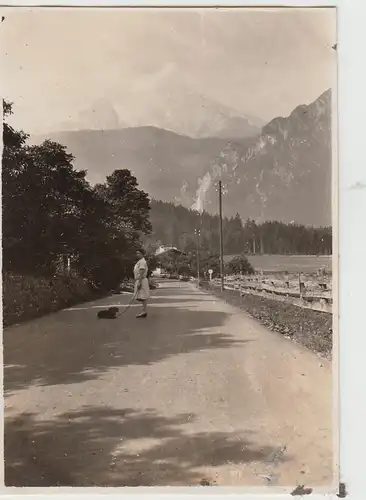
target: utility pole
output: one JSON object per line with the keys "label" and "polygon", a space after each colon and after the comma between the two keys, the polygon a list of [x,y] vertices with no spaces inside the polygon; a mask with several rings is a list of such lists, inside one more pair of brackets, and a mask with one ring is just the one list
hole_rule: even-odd
{"label": "utility pole", "polygon": [[242,263],[240,263],[240,273],[239,290],[239,295],[241,299],[242,296],[242,282],[243,276],[242,267]]}
{"label": "utility pole", "polygon": [[199,255],[200,243],[200,229],[195,229],[195,233],[197,237],[196,242],[197,240],[197,285],[199,288],[200,284],[200,259]]}
{"label": "utility pole", "polygon": [[219,209],[220,231],[220,264],[221,286],[221,291],[224,291],[224,272],[223,251],[223,236],[222,205],[222,182],[220,179],[219,184]]}

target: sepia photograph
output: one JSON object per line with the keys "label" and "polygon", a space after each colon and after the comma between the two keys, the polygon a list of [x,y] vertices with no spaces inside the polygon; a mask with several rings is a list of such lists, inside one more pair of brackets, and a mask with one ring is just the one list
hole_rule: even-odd
{"label": "sepia photograph", "polygon": [[337,61],[336,8],[286,7],[186,8],[2,7],[0,34],[3,114],[2,177],[2,236],[4,453],[5,487],[237,487],[269,490],[288,488],[293,495],[338,491],[337,270],[337,138],[336,87]]}

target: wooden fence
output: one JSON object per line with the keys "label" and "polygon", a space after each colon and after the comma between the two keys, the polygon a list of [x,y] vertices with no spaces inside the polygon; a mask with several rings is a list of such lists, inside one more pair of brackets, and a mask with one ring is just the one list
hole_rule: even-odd
{"label": "wooden fence", "polygon": [[[300,273],[296,278],[272,279],[265,278],[257,275],[253,277],[227,276],[224,282],[225,289],[236,291],[242,296],[246,294],[256,295],[284,302],[287,302],[300,307],[331,313],[333,301],[331,286],[331,281],[323,279],[304,279]],[[220,279],[216,278],[211,281],[216,286],[220,286]]]}

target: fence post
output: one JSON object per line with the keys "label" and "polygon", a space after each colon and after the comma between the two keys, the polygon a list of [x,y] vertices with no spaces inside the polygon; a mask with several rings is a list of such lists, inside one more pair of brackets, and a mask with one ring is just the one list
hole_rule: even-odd
{"label": "fence post", "polygon": [[285,273],[285,288],[289,288],[289,275],[287,270]]}
{"label": "fence post", "polygon": [[239,289],[239,293],[241,299],[242,296],[242,268],[240,265],[240,274]]}
{"label": "fence post", "polygon": [[299,282],[300,298],[304,297],[303,296],[303,294],[305,290],[305,286],[302,280],[302,274],[300,271],[299,276]]}

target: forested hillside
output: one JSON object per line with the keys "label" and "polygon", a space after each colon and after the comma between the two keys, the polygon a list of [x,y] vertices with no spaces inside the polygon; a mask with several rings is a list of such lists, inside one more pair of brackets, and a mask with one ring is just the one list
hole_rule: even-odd
{"label": "forested hillside", "polygon": [[[276,221],[269,221],[259,224],[249,219],[243,222],[239,215],[231,218],[223,218],[224,254],[236,254],[244,251],[249,253],[286,254],[300,254],[309,255],[332,254],[332,231],[329,227],[317,228],[294,224],[287,224]],[[200,246],[214,252],[219,251],[219,217],[205,212],[199,213],[174,204],[153,200],[151,204],[150,219],[152,226],[152,232],[151,241],[157,244],[173,245],[185,251],[190,251],[196,248],[196,238],[195,229],[200,229]]]}

